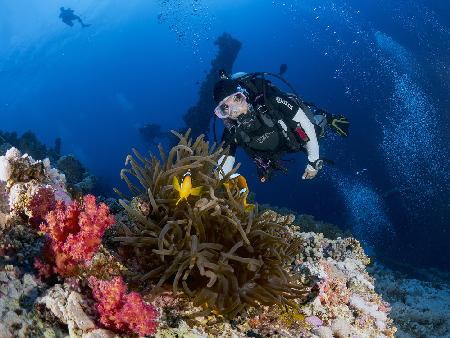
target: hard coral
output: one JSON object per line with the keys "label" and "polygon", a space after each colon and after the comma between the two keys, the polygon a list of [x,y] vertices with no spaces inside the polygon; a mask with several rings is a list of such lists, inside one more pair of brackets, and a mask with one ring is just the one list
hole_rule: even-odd
{"label": "hard coral", "polygon": [[[161,162],[154,156],[147,160],[135,150],[134,154],[141,163],[129,155],[126,162],[131,165],[131,169],[124,169],[121,175],[135,196],[131,202],[120,201],[135,224],[123,227],[123,235],[114,239],[122,245],[120,252],[128,252],[128,267],[134,271],[136,280],[157,282],[154,292],[165,283],[172,283],[174,294],[181,285],[183,292],[193,298],[194,305],[206,308],[200,314],[215,313],[233,317],[249,306],[270,305],[274,304],[296,306],[294,299],[301,299],[306,290],[296,277],[288,272],[288,268],[300,246],[300,241],[292,237],[285,223],[274,221],[266,214],[259,214],[258,208],[246,213],[243,204],[236,199],[225,183],[237,168],[228,173],[223,179],[219,178],[220,165],[216,170],[217,160],[227,152],[222,147],[210,146],[200,135],[195,142],[188,138],[189,131],[184,135],[175,134],[180,138],[179,144],[172,148],[167,157],[160,145]],[[204,195],[200,196],[188,196],[187,200],[176,205],[180,193],[172,185],[174,176],[180,177],[190,169],[193,186],[203,186]],[[132,183],[135,178],[140,184]]]}
{"label": "hard coral", "polygon": [[[48,213],[46,217],[46,223],[41,224],[40,229],[48,235],[44,253],[45,263],[49,264],[53,266],[53,271],[64,277],[72,275],[76,272],[77,268],[85,266],[91,259],[100,246],[102,237],[105,230],[114,223],[114,217],[109,213],[109,209],[104,203],[100,203],[97,207],[95,196],[91,195],[86,195],[81,206],[76,200],[67,206],[62,201],[58,201],[54,210]],[[42,262],[36,264],[42,266]]]}
{"label": "hard coral", "polygon": [[156,320],[158,313],[156,309],[151,305],[145,303],[137,292],[126,293],[127,289],[122,277],[116,277],[110,281],[103,281],[91,276],[89,279],[89,284],[93,291],[93,297],[97,302],[96,307],[100,317],[100,323],[110,329],[123,333],[136,333],[142,336],[154,334],[157,326]]}
{"label": "hard coral", "polygon": [[26,154],[22,156],[21,152],[15,148],[10,148],[4,156],[0,156],[0,180],[7,182],[7,186],[10,187],[14,184],[20,182],[27,182],[33,179],[39,181],[43,181],[45,178],[45,172],[44,163],[41,161],[34,161],[30,156]]}
{"label": "hard coral", "polygon": [[14,216],[18,216],[28,221],[33,225],[37,226],[42,222],[45,215],[55,207],[55,200],[62,200],[67,203],[71,200],[65,188],[65,177],[57,170],[51,167],[49,160],[37,161],[25,153],[23,156],[17,148],[10,148],[4,156],[0,156],[0,182],[5,182],[0,184],[2,190],[1,195],[2,212],[6,212],[4,206],[7,198],[9,206],[6,211],[11,212]]}

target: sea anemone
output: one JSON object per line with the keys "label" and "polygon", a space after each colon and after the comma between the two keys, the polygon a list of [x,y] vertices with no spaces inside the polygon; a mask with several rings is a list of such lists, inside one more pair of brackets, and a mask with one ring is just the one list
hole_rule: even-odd
{"label": "sea anemone", "polygon": [[[194,305],[201,306],[205,309],[192,315],[220,314],[232,318],[249,306],[274,305],[297,307],[308,291],[290,271],[289,267],[301,246],[301,240],[292,236],[286,222],[275,221],[266,213],[260,213],[257,206],[249,211],[245,207],[237,191],[232,191],[233,185],[225,184],[236,171],[238,166],[221,179],[221,166],[217,164],[220,157],[229,151],[215,144],[210,147],[201,134],[193,143],[188,132],[183,135],[173,132],[181,141],[166,154],[159,144],[160,159],[152,154],[149,160],[133,149],[134,156],[129,155],[125,162],[132,167],[122,170],[121,176],[134,196],[128,197],[116,190],[121,197],[120,203],[125,209],[132,224],[122,224],[122,234],[113,239],[119,243],[120,253],[128,253],[125,262],[135,280],[155,286],[152,293],[158,293],[170,282],[175,293],[180,289],[193,300]],[[202,188],[202,194],[198,196],[189,195],[186,199],[177,204],[181,194],[173,186],[174,177],[181,178],[189,169],[193,186]]]}

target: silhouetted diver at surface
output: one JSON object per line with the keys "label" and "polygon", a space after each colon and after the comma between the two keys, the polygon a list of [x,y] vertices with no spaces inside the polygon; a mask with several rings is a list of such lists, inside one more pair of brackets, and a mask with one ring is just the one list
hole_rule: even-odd
{"label": "silhouetted diver at surface", "polygon": [[83,28],[88,26],[89,28],[90,24],[85,24],[80,17],[74,14],[74,10],[70,9],[72,8],[67,8],[61,7],[60,9],[60,13],[59,17],[61,18],[63,22],[72,27],[74,23],[75,20],[79,22]]}

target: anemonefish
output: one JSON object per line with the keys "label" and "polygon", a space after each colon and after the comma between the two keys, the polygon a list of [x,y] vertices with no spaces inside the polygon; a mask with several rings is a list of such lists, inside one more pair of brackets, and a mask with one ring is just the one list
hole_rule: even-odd
{"label": "anemonefish", "polygon": [[247,199],[249,192],[248,184],[247,183],[245,177],[239,174],[235,174],[230,176],[230,178],[231,178],[229,182],[225,182],[224,185],[228,187],[231,190],[238,190],[238,194],[242,199],[244,210],[247,212],[251,211],[255,206],[253,204],[249,204],[247,203]]}
{"label": "anemonefish", "polygon": [[179,198],[177,202],[176,203],[177,206],[181,200],[187,200],[188,196],[192,195],[195,196],[199,196],[202,192],[202,188],[201,186],[193,188],[192,185],[191,173],[189,169],[183,176],[181,184],[181,186],[178,179],[175,175],[173,178],[173,186],[175,190],[179,192]]}

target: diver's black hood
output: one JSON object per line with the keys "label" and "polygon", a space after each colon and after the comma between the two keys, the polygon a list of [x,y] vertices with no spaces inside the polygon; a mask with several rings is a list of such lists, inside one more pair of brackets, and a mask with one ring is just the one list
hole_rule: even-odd
{"label": "diver's black hood", "polygon": [[237,92],[242,91],[242,89],[243,85],[238,81],[234,79],[222,79],[217,82],[216,83],[214,87],[213,96],[214,99],[217,104],[222,101],[222,100],[228,96]]}

